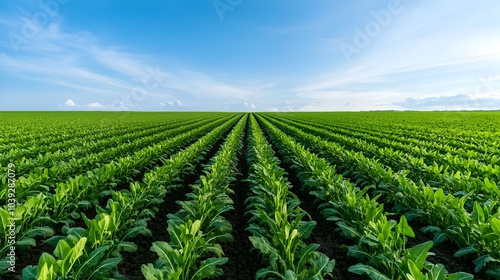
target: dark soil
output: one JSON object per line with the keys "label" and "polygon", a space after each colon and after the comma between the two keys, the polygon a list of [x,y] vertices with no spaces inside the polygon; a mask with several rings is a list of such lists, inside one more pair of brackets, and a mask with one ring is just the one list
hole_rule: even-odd
{"label": "dark soil", "polygon": [[250,194],[250,184],[244,180],[248,178],[248,172],[249,168],[246,161],[247,147],[247,140],[246,142],[247,131],[245,131],[244,140],[244,145],[238,156],[238,167],[239,173],[235,181],[229,187],[235,192],[230,196],[234,203],[234,210],[225,213],[224,217],[233,225],[233,230],[232,234],[234,239],[233,242],[222,244],[222,248],[226,256],[230,260],[222,267],[224,274],[217,279],[225,279],[229,280],[236,279],[254,279],[257,271],[262,268],[261,259],[249,240],[250,232],[246,230],[248,224],[247,222],[249,217],[245,216],[246,211],[245,204],[245,200]]}

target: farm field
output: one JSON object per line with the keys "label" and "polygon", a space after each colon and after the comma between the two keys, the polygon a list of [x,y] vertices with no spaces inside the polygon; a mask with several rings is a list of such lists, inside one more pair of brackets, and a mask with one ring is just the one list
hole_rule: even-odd
{"label": "farm field", "polygon": [[0,279],[412,279],[500,279],[500,112],[221,113],[217,112],[166,113],[110,112],[0,112],[0,179]]}

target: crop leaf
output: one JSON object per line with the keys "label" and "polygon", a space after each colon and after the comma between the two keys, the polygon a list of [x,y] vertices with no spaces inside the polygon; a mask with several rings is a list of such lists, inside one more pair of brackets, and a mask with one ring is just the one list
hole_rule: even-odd
{"label": "crop leaf", "polygon": [[284,278],[284,280],[297,280],[297,276],[296,273],[291,270],[287,270],[285,273]]}
{"label": "crop leaf", "polygon": [[407,258],[413,261],[418,269],[421,270],[423,269],[429,250],[431,249],[433,245],[433,241],[429,241],[416,245],[408,250]]}
{"label": "crop leaf", "polygon": [[357,274],[361,275],[365,274],[371,278],[369,279],[376,280],[390,280],[390,278],[389,278],[374,268],[370,266],[362,264],[357,264],[350,267],[349,267],[348,271]]}
{"label": "crop leaf", "polygon": [[23,269],[22,274],[22,279],[25,280],[37,280],[38,268],[37,266],[30,265]]}
{"label": "crop leaf", "polygon": [[223,273],[222,269],[216,267],[219,265],[222,265],[228,262],[228,258],[224,257],[225,258],[209,258],[201,262],[199,269],[195,273],[192,278],[195,279],[200,279],[216,277],[221,276]]}
{"label": "crop leaf", "polygon": [[473,280],[474,278],[474,276],[468,273],[460,272],[456,272],[458,273],[449,274],[447,279],[450,280]]}
{"label": "crop leaf", "polygon": [[123,259],[119,258],[115,257],[117,258],[111,258],[107,259],[102,262],[96,267],[95,266],[95,271],[93,272],[91,276],[95,275],[93,274],[101,275],[105,275],[111,270],[117,266],[122,260]]}
{"label": "crop leaf", "polygon": [[478,252],[476,251],[478,250],[471,246],[472,247],[467,247],[459,249],[454,255],[454,257],[461,257],[470,254]]}

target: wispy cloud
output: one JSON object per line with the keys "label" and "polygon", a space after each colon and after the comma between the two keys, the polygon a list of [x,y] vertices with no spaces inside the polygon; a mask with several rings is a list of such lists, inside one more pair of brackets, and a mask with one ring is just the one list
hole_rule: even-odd
{"label": "wispy cloud", "polygon": [[87,104],[87,107],[90,109],[103,109],[104,107],[103,105],[98,102],[95,102]]}
{"label": "wispy cloud", "polygon": [[[98,28],[87,22],[76,25],[57,14],[36,28],[36,33],[26,42],[21,42],[13,48],[8,34],[21,34],[23,26],[33,26],[33,12],[17,7],[17,16],[3,16],[0,20],[0,33],[8,35],[0,39],[0,57],[2,90],[29,96],[30,86],[40,95],[55,96],[52,107],[39,109],[84,110],[216,110],[239,111],[286,111],[414,109],[420,110],[441,108],[480,109],[497,107],[500,96],[500,40],[498,36],[500,7],[494,0],[476,2],[458,0],[453,3],[401,0],[402,11],[391,15],[391,20],[371,36],[368,44],[347,61],[339,46],[339,42],[352,42],[358,29],[363,30],[375,20],[374,15],[389,7],[387,1],[370,1],[359,4],[321,2],[321,8],[309,6],[286,6],[292,12],[283,16],[274,15],[258,22],[251,21],[243,12],[229,25],[206,25],[201,33],[186,36],[186,29],[194,26],[169,22],[168,36],[159,36],[159,31],[151,30],[151,23],[137,23],[136,29],[151,32],[140,36],[147,39],[139,45],[130,41],[131,33],[121,31],[127,27],[111,27],[100,35]],[[25,8],[41,9],[35,2],[25,2]],[[247,9],[263,8],[263,4],[252,4],[248,1]],[[38,102],[31,98],[24,98],[32,103],[29,108],[37,108]],[[165,23],[165,17],[150,19],[156,23]],[[265,8],[276,8],[280,5],[265,4]],[[289,15],[301,11],[299,18]],[[13,107],[0,104],[0,109]],[[107,18],[102,22],[115,22]]]}
{"label": "wispy cloud", "polygon": [[[3,71],[8,71],[8,75],[15,75],[51,84],[61,91],[71,90],[80,95],[87,95],[94,99],[109,95],[116,99],[114,103],[130,104],[117,108],[124,109],[138,107],[158,99],[179,98],[174,101],[176,107],[184,107],[179,99],[186,99],[194,109],[203,107],[203,103],[195,104],[202,100],[218,100],[223,103],[232,102],[240,102],[258,94],[259,88],[254,86],[236,85],[222,81],[201,72],[193,70],[180,70],[164,68],[157,64],[152,64],[153,58],[144,55],[121,51],[116,48],[103,46],[95,36],[85,31],[72,34],[63,32],[60,23],[52,23],[45,27],[40,26],[37,35],[30,44],[23,45],[18,54],[0,53],[0,61]],[[99,102],[90,102],[78,108],[97,109],[115,109],[108,105],[103,105],[103,100]],[[22,17],[22,21],[28,20]],[[68,108],[65,103],[64,108]]]}
{"label": "wispy cloud", "polygon": [[[408,104],[417,105],[421,109],[433,109],[433,99],[451,101],[446,98],[439,98],[442,94],[474,99],[474,89],[479,82],[481,75],[498,74],[500,61],[500,38],[492,36],[496,27],[485,24],[484,18],[491,17],[500,10],[496,8],[485,13],[479,9],[476,4],[466,1],[459,1],[450,9],[440,9],[435,3],[421,2],[410,9],[369,47],[353,62],[311,79],[309,82],[295,88],[295,95],[308,99],[312,104],[321,103],[316,107],[309,105],[303,109],[321,108],[326,109],[341,109],[343,104],[349,103],[350,109],[376,109],[382,107],[389,109],[405,109]],[[472,110],[482,106],[490,108],[489,101],[474,103]],[[463,29],[453,25],[464,21]],[[461,17],[468,8],[467,19]],[[430,99],[419,99],[419,97],[429,97]],[[467,106],[467,102],[460,104]]]}

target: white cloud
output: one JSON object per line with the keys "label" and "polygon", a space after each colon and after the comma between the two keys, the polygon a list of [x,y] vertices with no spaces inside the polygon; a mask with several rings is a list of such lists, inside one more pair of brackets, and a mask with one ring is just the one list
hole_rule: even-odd
{"label": "white cloud", "polygon": [[164,107],[166,105],[162,102],[160,102],[160,107]]}
{"label": "white cloud", "polygon": [[182,106],[182,104],[180,100],[177,100],[176,102],[178,106]]}
{"label": "white cloud", "polygon": [[58,104],[58,108],[62,110],[75,110],[79,108],[80,106],[75,102],[71,99],[67,99],[64,103],[65,104]]}
{"label": "white cloud", "polygon": [[102,104],[98,102],[92,102],[85,105],[84,108],[91,111],[95,110],[106,111],[128,111],[132,109],[140,110],[142,108],[138,107],[132,107],[121,101],[115,101],[114,103],[110,104]]}
{"label": "white cloud", "polygon": [[104,106],[98,102],[95,102],[87,104],[87,108],[92,109],[90,110],[99,109],[103,109],[106,107]]}
{"label": "white cloud", "polygon": [[170,101],[169,100],[168,105],[173,106],[174,106],[174,103]]}
{"label": "white cloud", "polygon": [[76,105],[76,104],[73,100],[70,99],[66,100],[66,101],[64,105],[68,107],[75,107]]}

